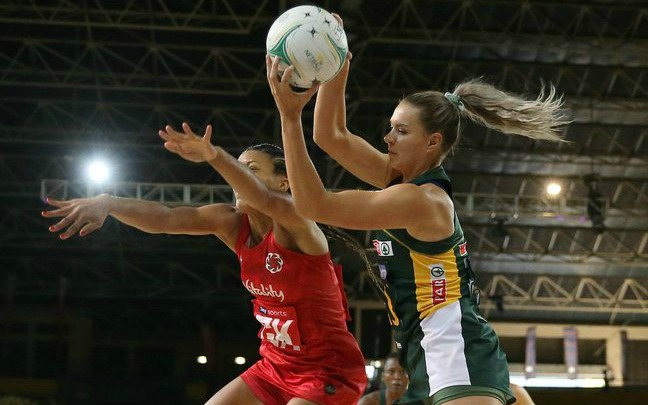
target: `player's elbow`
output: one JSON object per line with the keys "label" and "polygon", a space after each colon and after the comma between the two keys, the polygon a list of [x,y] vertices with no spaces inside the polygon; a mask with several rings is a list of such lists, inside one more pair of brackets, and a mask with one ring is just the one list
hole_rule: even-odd
{"label": "player's elbow", "polygon": [[313,132],[313,139],[316,145],[322,149],[322,150],[327,151],[327,148],[330,147],[331,143],[332,137],[323,135],[324,131],[318,130],[317,130]]}
{"label": "player's elbow", "polygon": [[335,147],[339,147],[344,140],[345,139],[343,131],[330,127],[315,126],[313,133],[313,140],[322,150],[327,151]]}

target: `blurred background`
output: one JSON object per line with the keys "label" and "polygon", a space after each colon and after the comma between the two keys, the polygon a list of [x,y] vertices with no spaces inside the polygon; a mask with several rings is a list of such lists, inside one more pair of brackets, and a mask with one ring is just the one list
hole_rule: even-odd
{"label": "blurred background", "polygon": [[[103,229],[86,238],[62,241],[47,231],[51,221],[40,218],[44,197],[76,198],[105,192],[177,205],[232,201],[232,192],[209,166],[191,164],[166,151],[156,132],[166,124],[188,122],[198,131],[213,123],[214,141],[236,156],[246,147],[261,142],[280,143],[280,124],[265,78],[265,36],[273,20],[288,8],[305,2],[261,0],[40,1],[2,0],[0,8],[0,404],[202,404],[213,393],[258,359],[257,323],[252,317],[249,293],[242,287],[235,258],[217,238],[148,235],[108,219]],[[469,125],[459,147],[445,165],[454,183],[455,203],[465,231],[482,295],[482,312],[494,324],[511,363],[512,379],[527,387],[538,404],[648,404],[648,150],[648,7],[646,1],[414,0],[392,1],[343,0],[310,2],[342,15],[353,56],[348,88],[348,126],[382,150],[390,114],[402,95],[425,89],[449,91],[466,78],[480,77],[507,90],[535,97],[544,84],[552,83],[564,97],[574,123],[566,129],[567,143],[557,145],[510,137]],[[345,285],[354,318],[350,325],[367,359],[367,373],[376,389],[383,358],[393,349],[385,312],[356,254],[334,243],[333,254],[344,266]],[[310,152],[327,187],[337,189],[365,187],[309,142]],[[312,125],[312,108],[307,108],[303,121],[309,139]],[[370,234],[352,232],[359,242],[370,247]]]}

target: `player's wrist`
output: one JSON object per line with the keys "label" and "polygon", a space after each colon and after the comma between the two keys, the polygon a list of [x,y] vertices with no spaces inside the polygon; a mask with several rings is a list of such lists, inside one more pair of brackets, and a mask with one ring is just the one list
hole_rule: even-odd
{"label": "player's wrist", "polygon": [[208,152],[204,154],[205,161],[211,165],[213,165],[219,163],[224,151],[221,147],[217,146],[210,145],[209,148]]}
{"label": "player's wrist", "polygon": [[97,197],[99,200],[102,206],[106,209],[107,213],[112,213],[115,208],[115,206],[116,198],[110,194],[104,193],[102,194],[101,194]]}

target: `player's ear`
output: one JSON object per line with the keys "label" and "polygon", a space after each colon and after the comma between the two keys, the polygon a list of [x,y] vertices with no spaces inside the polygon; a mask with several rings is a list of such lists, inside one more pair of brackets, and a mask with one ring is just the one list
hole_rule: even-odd
{"label": "player's ear", "polygon": [[436,132],[431,134],[427,134],[427,148],[430,149],[436,149],[440,148],[442,144],[443,138],[442,134],[438,132]]}
{"label": "player's ear", "polygon": [[289,181],[287,177],[284,177],[281,181],[280,186],[280,190],[285,191],[283,192],[288,192],[290,188]]}

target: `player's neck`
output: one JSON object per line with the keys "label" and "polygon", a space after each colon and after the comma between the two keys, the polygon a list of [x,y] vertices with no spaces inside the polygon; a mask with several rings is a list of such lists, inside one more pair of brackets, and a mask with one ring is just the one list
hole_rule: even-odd
{"label": "player's neck", "polygon": [[272,218],[255,210],[251,210],[248,214],[249,221],[253,236],[255,240],[260,240],[264,237],[272,230],[273,226],[273,222]]}

